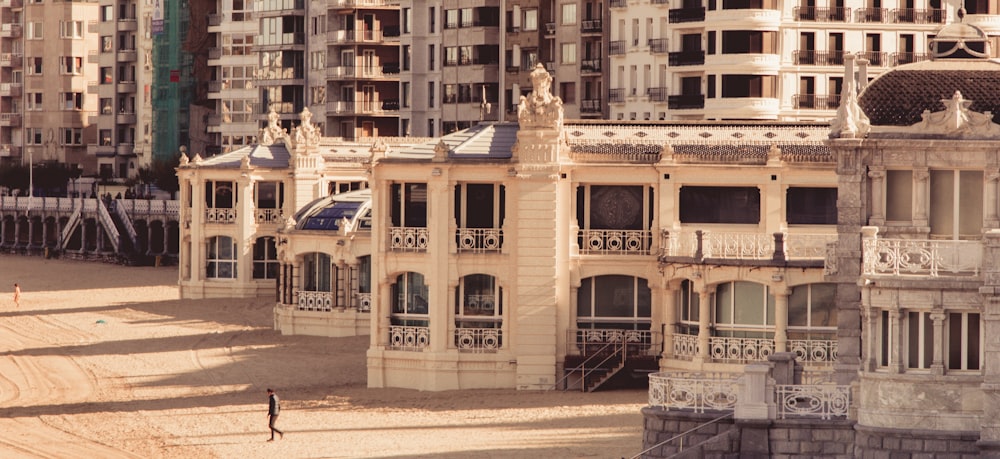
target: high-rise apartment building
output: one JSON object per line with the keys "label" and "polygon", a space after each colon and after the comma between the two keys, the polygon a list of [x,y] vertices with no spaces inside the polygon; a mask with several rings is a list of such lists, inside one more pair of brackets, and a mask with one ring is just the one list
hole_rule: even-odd
{"label": "high-rise apartment building", "polygon": [[88,144],[92,143],[96,135],[95,129],[88,123],[89,114],[97,111],[97,100],[87,97],[88,82],[97,72],[97,63],[88,57],[98,49],[97,34],[87,25],[98,20],[98,4],[94,2],[53,2],[7,0],[0,2],[0,160],[7,162],[57,162],[83,169],[83,173],[97,173],[97,162],[94,157],[87,154]]}
{"label": "high-rise apartment building", "polygon": [[97,135],[88,146],[88,153],[96,159],[99,173],[102,177],[126,178],[135,175],[140,167],[148,166],[152,158],[152,98],[151,89],[153,66],[151,32],[154,11],[150,3],[140,0],[123,1],[99,0],[97,19],[88,23],[88,30],[96,35],[96,47],[87,55],[88,63],[97,65],[96,72],[87,75],[89,86],[86,98],[96,101],[97,109],[91,113],[88,122]]}
{"label": "high-rise apartment building", "polygon": [[208,117],[207,129],[213,144],[220,147],[220,151],[229,151],[251,143],[257,134],[259,115],[261,111],[260,96],[257,82],[259,58],[253,47],[259,30],[258,19],[254,14],[252,0],[217,0],[216,9],[208,17],[207,31],[212,45],[209,49],[208,60],[211,76],[208,89],[208,97],[214,106],[214,113]]}

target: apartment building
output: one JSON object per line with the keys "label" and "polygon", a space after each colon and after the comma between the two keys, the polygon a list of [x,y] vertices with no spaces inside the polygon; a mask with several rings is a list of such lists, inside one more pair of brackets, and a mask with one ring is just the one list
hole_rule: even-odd
{"label": "apartment building", "polygon": [[0,146],[0,159],[11,162],[46,161],[63,163],[81,169],[86,173],[96,173],[98,169],[96,158],[88,154],[88,145],[94,142],[96,131],[88,122],[91,114],[96,113],[98,105],[95,98],[87,97],[89,79],[97,73],[97,63],[88,57],[98,49],[97,33],[87,25],[98,20],[98,6],[96,2],[47,2],[13,0],[0,3]]}
{"label": "apartment building", "polygon": [[142,0],[121,1],[101,0],[98,7],[98,18],[88,24],[88,31],[96,33],[97,47],[87,56],[88,62],[97,66],[96,72],[88,74],[88,97],[97,101],[97,110],[91,113],[87,123],[97,132],[94,142],[88,145],[88,153],[97,159],[99,175],[109,178],[126,178],[135,176],[138,169],[149,165],[152,160],[152,78],[153,74],[152,39],[152,23],[153,9],[150,3]]}
{"label": "apartment building", "polygon": [[[837,108],[842,87],[844,55],[867,59],[869,79],[899,65],[928,59],[928,41],[942,24],[960,21],[981,26],[991,37],[1000,34],[994,22],[997,11],[984,3],[966,4],[956,1],[885,1],[847,0],[783,2],[768,0],[691,0],[672,2],[664,0],[612,0],[610,4],[608,96],[610,120],[704,119],[829,120]],[[965,7],[964,19],[958,9]]]}
{"label": "apartment building", "polygon": [[214,113],[208,117],[207,130],[213,144],[218,146],[221,153],[241,148],[252,143],[259,128],[260,110],[258,80],[259,57],[254,47],[259,28],[259,20],[253,11],[254,5],[252,0],[228,0],[217,2],[214,12],[208,16],[207,32],[213,47],[209,48],[208,63],[211,73],[207,96],[214,106]]}

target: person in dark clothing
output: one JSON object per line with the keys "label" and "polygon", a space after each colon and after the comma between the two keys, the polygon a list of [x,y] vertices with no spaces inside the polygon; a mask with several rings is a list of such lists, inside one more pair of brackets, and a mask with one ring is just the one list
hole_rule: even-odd
{"label": "person in dark clothing", "polygon": [[268,399],[268,418],[269,420],[268,425],[271,432],[271,437],[268,441],[273,441],[275,432],[279,433],[279,438],[283,438],[283,432],[275,427],[276,422],[280,412],[280,403],[278,398],[273,389],[269,388],[267,389]]}

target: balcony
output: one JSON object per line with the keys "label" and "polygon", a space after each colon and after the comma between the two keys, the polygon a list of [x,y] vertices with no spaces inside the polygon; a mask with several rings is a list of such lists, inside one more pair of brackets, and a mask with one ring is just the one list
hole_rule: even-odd
{"label": "balcony", "polygon": [[609,93],[608,100],[609,103],[625,103],[625,92],[626,92],[625,88],[612,88],[614,89],[609,89]]}
{"label": "balcony", "polygon": [[556,29],[556,25],[553,21],[549,23],[545,23],[544,26],[544,32],[546,36],[550,36],[555,34]]}
{"label": "balcony", "polygon": [[137,58],[137,54],[136,50],[132,49],[124,49],[118,51],[117,56],[117,62],[124,63],[132,62],[136,62]]}
{"label": "balcony", "polygon": [[426,252],[429,239],[429,232],[427,227],[389,227],[389,247],[390,251],[401,252]]}
{"label": "balcony", "polygon": [[389,341],[388,348],[394,350],[421,352],[430,345],[430,332],[429,327],[415,326],[403,326],[391,325],[389,328]]}
{"label": "balcony", "polygon": [[352,8],[383,7],[398,7],[400,1],[396,0],[329,0],[328,5],[329,7],[338,8]]}
{"label": "balcony", "polygon": [[0,0],[0,8],[23,8],[23,0]]}
{"label": "balcony", "polygon": [[804,22],[808,21],[825,22],[847,22],[851,14],[850,8],[840,7],[832,7],[828,8],[822,7],[800,7],[793,7],[793,14],[797,21]]}
{"label": "balcony", "polygon": [[793,52],[793,59],[796,65],[830,65],[843,66],[845,51],[826,51],[804,50],[797,50]]}
{"label": "balcony", "polygon": [[503,230],[498,228],[459,228],[456,231],[457,251],[465,253],[487,253],[498,252],[502,249],[503,243]]}
{"label": "balcony", "polygon": [[671,66],[680,66],[703,65],[705,61],[705,52],[701,50],[691,51],[670,52],[668,55],[668,64]]}
{"label": "balcony", "polygon": [[622,230],[582,229],[578,231],[577,240],[580,254],[585,255],[649,255],[652,241],[652,232],[647,230]]}
{"label": "balcony", "polygon": [[123,32],[137,31],[137,20],[134,18],[122,18],[117,21],[117,31]]}
{"label": "balcony", "polygon": [[[733,363],[746,364],[756,362],[767,362],[770,355],[778,351],[775,341],[769,338],[740,338],[717,336],[710,336],[709,341],[708,358],[715,363]],[[786,341],[787,351],[794,353],[798,362],[826,365],[836,363],[838,355],[838,342],[833,333],[829,333],[830,339],[790,339]],[[673,343],[664,343],[670,346],[674,358],[681,360],[691,360],[699,356],[698,335],[680,333],[673,335]]]}
{"label": "balcony", "polygon": [[863,260],[862,271],[865,276],[876,276],[935,278],[946,276],[969,277],[978,277],[982,269],[984,247],[982,241],[905,239],[879,238],[877,227],[863,227],[862,231],[863,243]]}
{"label": "balcony", "polygon": [[582,74],[597,73],[601,72],[601,59],[587,59],[581,61],[580,69]]}
{"label": "balcony", "polygon": [[797,94],[793,96],[793,105],[795,109],[813,109],[830,110],[839,108],[840,95]]}
{"label": "balcony", "polygon": [[236,222],[237,213],[235,208],[205,208],[205,222],[208,223],[233,224]]}
{"label": "balcony", "polygon": [[19,127],[21,124],[21,113],[0,113],[0,126],[9,127]]}
{"label": "balcony", "polygon": [[669,23],[703,22],[705,19],[705,13],[706,9],[703,7],[697,7],[693,8],[686,8],[670,9],[668,13]]}
{"label": "balcony", "polygon": [[618,40],[609,42],[609,46],[608,55],[622,55],[626,54],[627,45],[625,40]]}
{"label": "balcony", "polygon": [[925,53],[899,52],[890,54],[889,59],[889,65],[894,67],[896,66],[929,60],[930,56]]}
{"label": "balcony", "polygon": [[856,54],[859,59],[864,59],[868,60],[870,66],[883,67],[888,63],[887,58],[887,53],[879,51],[863,51]]}
{"label": "balcony", "polygon": [[19,97],[22,93],[22,84],[18,83],[0,83],[0,97]]}
{"label": "balcony", "polygon": [[662,231],[660,262],[683,261],[705,262],[710,259],[717,263],[723,260],[752,260],[764,262],[772,261],[783,264],[787,261],[798,260],[822,266],[826,257],[827,245],[838,240],[834,229],[829,233],[758,233],[692,230]]}
{"label": "balcony", "polygon": [[[381,29],[355,30],[334,30],[327,32],[327,37],[328,41],[339,44],[362,43],[377,43],[399,42],[400,32],[398,27],[386,27]],[[295,44],[304,44],[304,34],[294,34],[297,36]]]}
{"label": "balcony", "polygon": [[946,22],[947,16],[946,10],[942,9],[922,9],[903,8],[899,9],[893,9],[891,12],[892,22],[897,23],[928,24],[942,24]]}
{"label": "balcony", "polygon": [[688,109],[703,109],[705,105],[705,97],[702,93],[697,95],[670,95],[667,100],[669,109],[677,110]]}
{"label": "balcony", "polygon": [[668,92],[668,88],[664,87],[651,87],[646,89],[647,96],[651,102],[663,102],[667,101],[669,96]]}
{"label": "balcony", "polygon": [[886,8],[872,7],[874,8],[860,8],[855,11],[855,22],[862,23],[885,23],[889,16]]}
{"label": "balcony", "polygon": [[657,54],[668,53],[668,39],[664,38],[657,38],[655,39],[649,39],[648,44],[651,53]]}
{"label": "balcony", "polygon": [[0,67],[8,67],[21,68],[23,64],[23,54],[17,53],[2,53],[0,56]]}
{"label": "balcony", "polygon": [[0,37],[5,38],[20,38],[22,34],[22,26],[19,24],[0,24]]}
{"label": "balcony", "polygon": [[581,101],[580,107],[580,112],[583,114],[598,114],[602,113],[602,105],[600,99],[585,99]]}
{"label": "balcony", "polygon": [[581,33],[586,34],[599,34],[603,32],[603,27],[601,19],[590,19],[588,20],[583,20],[581,23]]}
{"label": "balcony", "polygon": [[137,115],[133,112],[121,112],[115,115],[115,122],[118,124],[125,124],[132,125],[136,124],[137,120]]}
{"label": "balcony", "polygon": [[118,94],[126,93],[131,94],[136,92],[137,88],[135,81],[120,81],[116,86],[116,90]]}

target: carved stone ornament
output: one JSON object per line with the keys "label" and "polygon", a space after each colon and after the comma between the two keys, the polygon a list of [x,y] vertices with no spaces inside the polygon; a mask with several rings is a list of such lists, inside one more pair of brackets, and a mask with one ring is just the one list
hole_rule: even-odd
{"label": "carved stone ornament", "polygon": [[260,145],[272,145],[280,139],[288,139],[286,130],[278,125],[279,116],[272,108],[268,114],[268,126],[264,128],[260,129],[258,137]]}
{"label": "carved stone ornament", "polygon": [[181,154],[180,152],[179,164],[182,166],[187,165],[190,161],[187,155],[182,152]]}
{"label": "carved stone ornament", "polygon": [[841,99],[841,103],[837,111],[836,117],[831,122],[831,129],[830,138],[848,138],[863,137],[870,131],[871,127],[869,118],[864,113],[858,103],[857,91],[853,79],[846,79]]}
{"label": "carved stone ornament", "polygon": [[301,125],[293,129],[291,138],[293,141],[293,147],[301,146],[308,147],[314,147],[318,145],[320,137],[318,130],[311,122],[312,114],[306,106],[300,114]]}
{"label": "carved stone ornament", "polygon": [[968,109],[973,102],[963,98],[962,94],[957,89],[951,99],[941,99],[946,109],[937,113],[926,110],[921,115],[922,121],[911,126],[922,133],[933,134],[940,134],[958,137],[966,136],[975,137],[1000,137],[1000,125],[993,123],[991,112],[979,113]]}
{"label": "carved stone ornament", "polygon": [[249,154],[242,157],[240,163],[240,168],[245,171],[251,169],[250,159],[250,155]]}
{"label": "carved stone ornament", "polygon": [[549,128],[560,129],[563,121],[563,103],[560,97],[551,95],[552,77],[540,62],[530,74],[533,90],[528,96],[521,96],[518,108],[518,121],[521,128]]}

